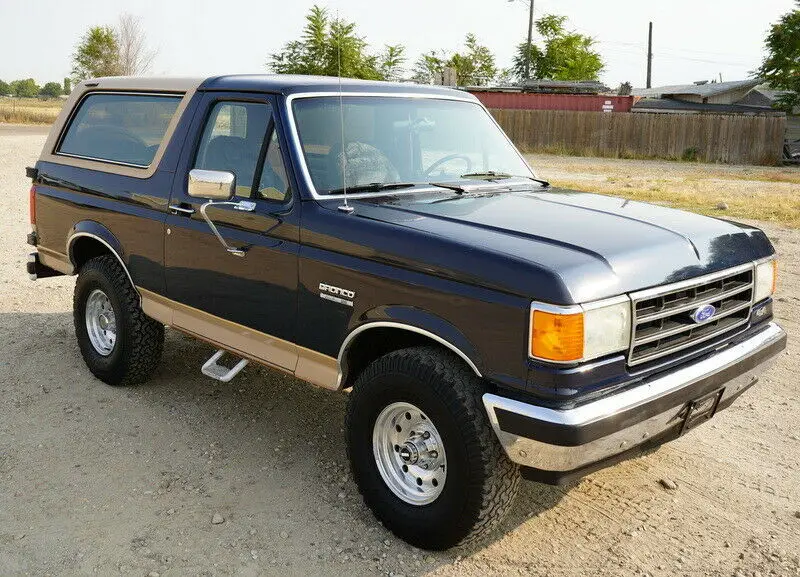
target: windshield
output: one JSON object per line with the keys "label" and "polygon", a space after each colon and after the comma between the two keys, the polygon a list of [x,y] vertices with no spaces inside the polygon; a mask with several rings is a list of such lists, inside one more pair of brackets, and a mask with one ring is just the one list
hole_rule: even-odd
{"label": "windshield", "polygon": [[528,166],[484,109],[476,103],[432,98],[343,96],[341,109],[339,96],[296,98],[293,103],[293,113],[305,161],[316,191],[321,194],[340,193],[343,187],[352,188],[397,183],[415,184],[464,181],[489,172],[503,177],[511,175],[529,178],[533,176]]}

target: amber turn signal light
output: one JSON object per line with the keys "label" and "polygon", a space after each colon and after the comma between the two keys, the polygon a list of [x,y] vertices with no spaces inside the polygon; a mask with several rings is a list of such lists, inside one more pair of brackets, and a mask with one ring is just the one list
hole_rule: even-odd
{"label": "amber turn signal light", "polygon": [[532,356],[536,358],[560,362],[578,361],[583,358],[584,336],[584,313],[566,314],[555,314],[534,309],[531,319],[531,336],[530,351]]}

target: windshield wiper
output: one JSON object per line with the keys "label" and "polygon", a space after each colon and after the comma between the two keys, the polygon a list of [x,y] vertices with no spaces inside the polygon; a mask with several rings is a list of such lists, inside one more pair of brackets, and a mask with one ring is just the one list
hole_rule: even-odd
{"label": "windshield wiper", "polygon": [[526,175],[515,175],[507,173],[492,171],[486,171],[482,172],[477,172],[462,174],[459,178],[464,178],[488,180],[493,180],[515,178],[529,179],[539,183],[544,187],[549,187],[550,183],[545,180]]}
{"label": "windshield wiper", "polygon": [[410,188],[416,186],[420,183],[398,182],[390,182],[386,183],[382,182],[375,182],[367,184],[352,186],[345,188],[332,189],[328,191],[328,194],[341,194],[345,192],[351,193],[370,192],[378,192],[386,190]]}

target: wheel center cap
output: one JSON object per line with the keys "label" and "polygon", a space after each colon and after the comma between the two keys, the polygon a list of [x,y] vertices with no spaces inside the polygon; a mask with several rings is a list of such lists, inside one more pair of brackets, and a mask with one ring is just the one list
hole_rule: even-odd
{"label": "wheel center cap", "polygon": [[419,459],[419,452],[417,448],[414,444],[410,442],[406,442],[399,450],[399,455],[402,460],[407,463],[411,464],[415,464]]}

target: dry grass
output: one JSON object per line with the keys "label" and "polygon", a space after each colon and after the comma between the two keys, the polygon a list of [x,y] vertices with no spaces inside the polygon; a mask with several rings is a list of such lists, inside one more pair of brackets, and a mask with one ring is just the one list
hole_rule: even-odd
{"label": "dry grass", "polygon": [[556,186],[662,204],[713,216],[768,221],[800,229],[800,167],[762,167],[717,165],[655,161],[633,161],[530,155],[529,160],[541,175]]}
{"label": "dry grass", "polygon": [[63,100],[44,100],[33,98],[27,99],[5,98],[0,100],[0,122],[4,123],[27,124],[52,124],[60,112],[63,105]]}

